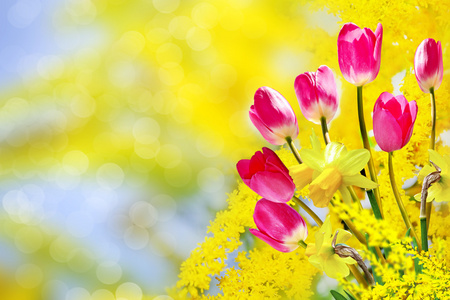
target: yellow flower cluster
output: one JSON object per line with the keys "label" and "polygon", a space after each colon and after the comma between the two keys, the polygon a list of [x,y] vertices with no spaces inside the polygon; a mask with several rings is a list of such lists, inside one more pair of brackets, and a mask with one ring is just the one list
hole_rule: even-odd
{"label": "yellow flower cluster", "polygon": [[[400,90],[409,101],[415,100],[419,107],[413,134],[408,144],[394,154],[395,176],[399,191],[409,217],[419,236],[419,204],[411,197],[420,191],[420,184],[416,183],[406,189],[401,188],[405,181],[416,176],[419,168],[427,164],[430,130],[430,98],[420,90],[412,70],[415,49],[423,39],[430,37],[443,41],[450,40],[448,14],[450,10],[450,4],[438,0],[426,1],[389,1],[319,0],[312,3],[313,8],[327,7],[331,13],[338,15],[345,22],[353,22],[362,27],[375,28],[378,22],[382,23],[384,31],[381,70],[376,80],[364,88],[364,112],[368,131],[372,130],[371,113],[375,101],[382,91],[392,91],[392,78],[398,74],[403,79]],[[450,270],[446,267],[450,262],[450,240],[447,227],[450,222],[448,205],[444,203],[437,210],[432,212],[430,226],[428,233],[431,244],[429,252],[419,253],[410,246],[411,239],[405,238],[406,228],[393,195],[388,170],[388,155],[384,152],[371,149],[378,177],[384,220],[376,220],[369,210],[362,210],[356,205],[351,207],[335,198],[331,214],[333,222],[337,225],[338,219],[351,220],[358,231],[368,233],[370,246],[388,247],[389,242],[390,253],[386,258],[387,263],[379,262],[366,246],[353,238],[348,244],[362,251],[363,258],[367,259],[382,278],[384,285],[377,284],[374,288],[366,288],[351,282],[341,282],[342,286],[360,299],[449,299],[447,288],[450,282]],[[317,270],[311,267],[304,258],[302,249],[286,254],[277,252],[264,243],[257,241],[255,249],[237,254],[236,265],[226,268],[224,261],[239,245],[240,234],[252,223],[251,218],[256,197],[242,185],[230,197],[228,210],[218,214],[218,218],[212,223],[211,230],[213,235],[195,250],[183,265],[178,286],[179,293],[196,297],[209,287],[210,276],[222,272],[219,278],[220,297],[256,297],[273,299],[284,295],[289,298],[300,297],[307,300],[311,295],[311,280]],[[356,108],[356,90],[342,79],[343,85],[340,108],[345,117],[337,117],[330,126],[331,140],[344,143],[348,149],[361,149]],[[436,151],[441,155],[448,154],[449,150],[438,136],[450,126],[450,94],[448,88],[449,77],[444,75],[444,80],[436,94],[437,118],[437,138]],[[310,48],[315,50],[312,63],[328,65],[338,71],[336,52],[330,51],[335,46],[336,38],[327,36],[320,36],[320,42],[324,44],[316,50],[315,38]],[[293,156],[284,148],[277,153],[288,167],[295,164]],[[300,143],[306,142],[305,133],[311,130],[300,123]],[[314,243],[314,228],[307,227],[310,231],[307,243]],[[448,69],[450,59],[444,50],[444,70]],[[308,195],[308,186],[296,193],[302,196]],[[417,264],[421,266],[423,272],[416,276],[415,271]],[[297,277],[294,285],[289,276]]]}

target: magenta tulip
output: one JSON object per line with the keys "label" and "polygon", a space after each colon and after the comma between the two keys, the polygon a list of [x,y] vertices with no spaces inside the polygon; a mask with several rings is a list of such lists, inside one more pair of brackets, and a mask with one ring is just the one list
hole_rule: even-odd
{"label": "magenta tulip", "polygon": [[251,106],[249,114],[252,122],[266,140],[273,145],[282,145],[286,142],[286,138],[295,139],[298,135],[299,131],[296,117],[292,108],[288,102],[280,93],[273,89],[268,87],[261,87],[256,92],[254,96],[254,105]]}
{"label": "magenta tulip", "polygon": [[426,93],[430,93],[430,89],[438,90],[443,78],[443,65],[442,50],[440,41],[436,42],[434,39],[428,38],[423,41],[418,47],[415,53],[414,65],[415,71],[415,75],[419,85],[422,91]]}
{"label": "magenta tulip", "polygon": [[295,185],[289,174],[289,171],[276,154],[271,149],[264,147],[262,152],[259,151],[254,154],[250,160],[246,159],[240,160],[237,164],[237,169],[240,176],[243,180],[245,184],[258,194],[266,199],[271,201],[284,203],[289,201],[293,197],[295,189]]}
{"label": "magenta tulip", "polygon": [[306,223],[299,213],[295,209],[284,203],[275,203],[264,199],[262,199],[257,202],[253,217],[256,225],[258,229],[250,229],[251,233],[271,246],[275,249],[282,252],[291,252],[298,248],[300,241],[304,241],[308,234]]}
{"label": "magenta tulip", "polygon": [[414,123],[416,119],[418,107],[415,101],[408,102],[403,95],[394,96],[387,92],[383,92],[376,101],[373,112],[373,130],[376,141],[381,149],[386,152],[391,152],[403,148],[410,140],[413,130]]}
{"label": "magenta tulip", "polygon": [[315,72],[307,72],[299,75],[295,80],[294,86],[299,105],[302,112],[306,119],[317,124],[321,124],[321,118],[324,116],[328,124],[332,120],[337,110],[339,103],[335,79],[332,70],[328,67],[323,65]]}
{"label": "magenta tulip", "polygon": [[338,47],[338,58],[341,71],[345,79],[352,84],[356,86],[362,86],[371,82],[377,77],[380,68],[381,50],[383,30],[381,24],[379,23],[375,32],[368,28],[361,29],[356,25],[352,23],[346,23],[341,30],[339,34],[337,43]]}

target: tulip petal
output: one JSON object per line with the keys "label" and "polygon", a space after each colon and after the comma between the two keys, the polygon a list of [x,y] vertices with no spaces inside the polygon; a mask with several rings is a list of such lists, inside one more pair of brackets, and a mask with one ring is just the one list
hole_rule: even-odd
{"label": "tulip petal", "polygon": [[339,104],[335,79],[334,75],[332,71],[328,66],[321,65],[316,73],[316,93],[321,111],[322,115],[326,118],[328,124],[332,120],[337,110]]}
{"label": "tulip petal", "polygon": [[305,222],[298,212],[288,205],[284,203],[277,203],[264,199],[262,199],[257,202],[253,216],[256,225],[261,233],[265,234],[280,242],[286,243],[292,243],[295,238],[297,242],[301,240],[305,240],[307,236],[307,228]]}
{"label": "tulip petal", "polygon": [[258,130],[264,138],[266,140],[270,143],[274,145],[282,145],[286,142],[285,138],[274,133],[259,117],[255,110],[253,104],[250,109],[249,114],[250,119],[253,124]]}
{"label": "tulip petal", "polygon": [[249,231],[255,236],[268,244],[275,249],[281,252],[285,252],[285,253],[293,251],[298,248],[299,245],[288,244],[284,244],[259,231],[255,229],[250,228]]}
{"label": "tulip petal", "polygon": [[317,124],[320,124],[320,119],[322,115],[322,110],[319,104],[316,91],[316,74],[312,72],[307,72],[297,76],[294,83],[294,87],[300,108],[302,113],[306,119]]}
{"label": "tulip petal", "polygon": [[259,172],[254,175],[251,180],[250,187],[251,189],[261,196],[271,201],[283,203],[287,202],[293,197],[295,189],[295,185],[290,177],[288,179],[285,174],[266,171],[262,171],[264,172]]}
{"label": "tulip petal", "polygon": [[436,43],[435,39],[428,38],[423,41],[418,47],[415,54],[414,63],[415,75],[421,89],[424,93],[429,93],[432,87],[436,89],[440,86],[442,79],[443,74],[443,70],[442,51],[440,42]]}
{"label": "tulip petal", "polygon": [[352,185],[367,189],[373,189],[377,187],[379,185],[366,177],[361,175],[362,174],[355,174],[355,175],[343,177],[343,182],[346,186],[350,186]]}
{"label": "tulip petal", "polygon": [[250,167],[250,160],[246,159],[239,160],[236,166],[238,172],[240,176],[244,181],[245,183],[245,180],[249,180],[250,179],[252,174],[251,175],[249,171]]}
{"label": "tulip petal", "polygon": [[292,108],[287,100],[277,91],[268,87],[261,87],[256,92],[254,96],[254,105],[253,107],[254,111],[265,126],[270,129],[273,133],[283,139],[289,136],[294,140],[298,135],[298,129],[297,120]]}
{"label": "tulip petal", "polygon": [[373,117],[373,130],[375,138],[379,146],[382,150],[386,152],[390,152],[401,149],[403,147],[402,142],[402,131],[399,125],[396,120],[389,111],[383,109],[374,111]]}
{"label": "tulip petal", "polygon": [[370,158],[370,154],[368,150],[364,149],[353,150],[349,151],[345,157],[341,161],[339,165],[339,171],[341,172],[342,176],[346,176],[353,175],[360,172],[366,165]]}

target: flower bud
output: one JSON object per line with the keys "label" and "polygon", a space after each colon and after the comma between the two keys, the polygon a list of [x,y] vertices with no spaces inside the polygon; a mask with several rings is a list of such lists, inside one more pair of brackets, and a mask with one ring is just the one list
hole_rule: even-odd
{"label": "flower bud", "polygon": [[249,114],[252,122],[266,140],[273,145],[282,145],[286,142],[286,138],[290,137],[292,140],[297,138],[299,131],[296,117],[292,108],[288,102],[280,93],[273,89],[268,87],[261,87],[256,92],[254,98],[254,105],[251,106]]}
{"label": "flower bud", "polygon": [[379,22],[375,32],[368,28],[361,29],[356,25],[352,23],[346,23],[341,30],[339,34],[337,43],[338,47],[338,58],[341,71],[345,79],[352,84],[356,86],[362,86],[371,82],[377,77],[380,67],[382,38],[383,32],[382,26]]}
{"label": "flower bud", "polygon": [[414,123],[416,119],[418,106],[415,101],[408,102],[403,95],[394,96],[387,92],[383,92],[376,101],[373,112],[373,130],[376,141],[381,149],[386,152],[391,152],[403,148],[410,140],[413,130]]}
{"label": "flower bud", "polygon": [[253,217],[256,225],[258,229],[250,229],[250,232],[257,237],[267,243],[275,249],[282,252],[291,252],[298,248],[300,241],[304,241],[308,234],[306,223],[299,213],[295,209],[284,203],[276,203],[263,199],[262,199],[257,202]]}
{"label": "flower bud", "polygon": [[418,47],[415,53],[414,66],[416,79],[422,91],[426,93],[430,93],[430,89],[438,90],[443,78],[443,65],[442,50],[440,41],[436,42],[434,39],[428,38],[423,41]]}
{"label": "flower bud", "polygon": [[263,152],[259,151],[254,154],[250,160],[246,159],[240,160],[237,164],[237,168],[238,172],[245,184],[258,194],[266,199],[271,201],[284,203],[289,201],[293,197],[295,189],[295,185],[289,174],[289,171],[276,154],[271,149],[264,147]]}
{"label": "flower bud", "polygon": [[321,124],[321,118],[325,117],[328,123],[332,120],[337,110],[339,103],[335,79],[332,70],[323,64],[316,72],[308,72],[298,75],[295,81],[294,86],[299,105],[302,112],[306,119],[317,124]]}

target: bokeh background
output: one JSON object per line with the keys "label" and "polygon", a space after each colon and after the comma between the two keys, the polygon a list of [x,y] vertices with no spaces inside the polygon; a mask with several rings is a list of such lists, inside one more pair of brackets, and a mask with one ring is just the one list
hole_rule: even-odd
{"label": "bokeh background", "polygon": [[[247,118],[256,88],[267,85],[280,91],[291,103],[297,115],[301,116],[292,84],[299,73],[316,70],[322,63],[334,68],[340,86],[343,81],[337,66],[336,39],[341,20],[313,1],[190,0],[1,0],[0,7],[0,299],[86,300],[167,299],[166,288],[175,285],[180,264],[204,237],[209,222],[217,211],[226,207],[226,193],[234,190],[238,178],[234,166],[239,159],[248,158],[263,146],[268,146]],[[319,133],[319,127],[299,118],[300,140],[308,141],[311,126]],[[405,64],[412,62],[400,61],[396,72],[384,75],[401,80]],[[357,136],[357,127],[350,129]]]}

